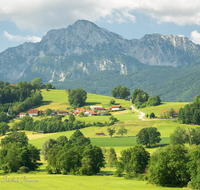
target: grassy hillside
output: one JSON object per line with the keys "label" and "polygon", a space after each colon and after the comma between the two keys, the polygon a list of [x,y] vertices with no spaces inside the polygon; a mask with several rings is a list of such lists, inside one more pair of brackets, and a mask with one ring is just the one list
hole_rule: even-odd
{"label": "grassy hillside", "polygon": [[[27,189],[46,189],[50,190],[59,189],[66,189],[75,190],[80,189],[84,190],[89,189],[107,189],[111,190],[132,189],[139,189],[144,190],[149,189],[168,190],[174,188],[161,187],[153,186],[155,185],[146,184],[146,181],[130,180],[125,180],[124,178],[112,177],[115,168],[102,168],[101,172],[96,176],[83,176],[61,175],[50,175],[45,172],[45,166],[48,164],[42,160],[43,166],[37,171],[26,174],[14,174],[16,173],[6,174],[8,178],[17,180],[19,176],[19,181],[23,181],[25,175],[27,180],[39,180],[39,182],[29,182],[1,183],[1,189],[21,189],[19,190]],[[119,157],[121,151],[133,146],[136,145],[136,135],[143,127],[157,127],[161,134],[162,141],[158,144],[146,149],[152,154],[158,147],[162,147],[169,144],[169,137],[176,127],[180,126],[186,129],[197,126],[185,125],[180,125],[176,119],[155,119],[144,121],[138,120],[138,113],[128,109],[123,111],[111,112],[119,121],[118,123],[109,127],[115,128],[117,132],[121,125],[124,125],[129,132],[122,137],[115,133],[111,139],[107,131],[108,126],[102,127],[88,127],[81,130],[86,137],[90,137],[91,143],[98,146],[108,148],[112,146]],[[65,90],[49,90],[51,91],[42,90],[42,94],[44,98],[43,105],[36,108],[43,110],[49,108],[57,110],[58,109],[63,109],[70,108],[68,101],[68,96]],[[39,149],[41,149],[42,145],[47,139],[52,138],[56,139],[58,136],[65,135],[69,138],[75,131],[68,131],[56,133],[40,134],[30,131],[26,131],[30,143],[34,145]],[[155,107],[147,107],[139,110],[148,114],[153,112],[158,116],[162,110],[168,110],[172,108],[176,110],[185,105],[186,103],[180,103],[167,102]],[[86,107],[95,104],[102,105],[106,108],[110,106],[109,103],[111,97],[94,94],[88,94],[86,105]],[[109,116],[98,116],[82,117],[76,116],[76,119],[87,122],[98,122],[96,121],[104,122],[109,120]],[[116,102],[124,107],[129,107],[132,102],[116,99]],[[96,132],[104,132],[106,136],[95,136]],[[0,180],[5,180],[4,175],[5,175],[0,169]],[[41,119],[41,117],[33,119]],[[68,118],[67,116],[62,119]]]}

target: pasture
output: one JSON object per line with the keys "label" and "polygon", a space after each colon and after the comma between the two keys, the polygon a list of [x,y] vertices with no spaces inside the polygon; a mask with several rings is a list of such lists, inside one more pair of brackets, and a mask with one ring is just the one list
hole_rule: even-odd
{"label": "pasture", "polygon": [[[165,190],[176,189],[174,188],[160,187],[148,184],[146,181],[131,180],[127,180],[122,177],[121,178],[112,176],[116,168],[103,168],[99,174],[95,176],[84,176],[62,175],[53,175],[47,174],[44,170],[47,163],[42,160],[43,165],[37,171],[26,174],[15,174],[17,173],[5,174],[0,170],[0,184],[1,189],[18,189],[22,190],[37,189],[49,189],[47,190],[60,189],[75,190],[80,189],[84,190],[93,189],[103,189],[116,190],[127,189],[144,190],[149,189]],[[176,127],[180,126],[186,129],[196,127],[193,125],[183,125],[178,123],[177,119],[147,119],[147,121],[142,121],[138,119],[138,113],[128,109],[128,110],[112,112],[110,113],[120,121],[109,128],[115,128],[116,132],[111,139],[107,131],[108,126],[100,127],[91,126],[86,128],[80,129],[85,136],[90,138],[92,144],[108,149],[112,146],[115,150],[119,158],[120,152],[136,145],[136,136],[141,129],[145,127],[156,127],[161,134],[162,141],[158,144],[149,148],[145,149],[151,153],[153,153],[158,147],[162,147],[169,144],[169,137]],[[42,89],[43,100],[43,104],[35,108],[40,110],[44,110],[48,108],[58,110],[72,109],[68,102],[68,95],[66,90],[57,90],[53,89],[48,91]],[[40,134],[30,131],[25,131],[29,139],[29,143],[34,145],[39,149],[41,149],[42,145],[47,139],[51,138],[55,139],[64,134],[69,139],[74,132],[75,131],[68,131],[56,133]],[[162,110],[169,110],[172,108],[176,111],[188,103],[182,102],[165,102],[158,106],[154,107],[149,107],[138,109],[146,114],[153,112],[159,117]],[[88,94],[88,96],[85,107],[88,107],[92,105],[101,105],[106,108],[111,107],[110,103],[111,97],[103,96],[95,94]],[[76,116],[76,119],[86,123],[101,122],[108,122],[110,116],[96,116],[82,117]],[[131,102],[119,99],[115,99],[115,104],[119,104],[123,107],[128,108],[132,105]],[[122,137],[116,133],[122,124],[129,131]],[[19,177],[20,182],[5,182],[4,175],[7,175],[10,181],[15,178],[16,181]],[[25,175],[27,180],[39,180],[39,182],[24,182],[24,177]],[[100,133],[102,132],[106,134],[103,136],[96,136],[95,133]],[[42,117],[34,118],[35,119],[42,119]],[[66,115],[63,120],[69,117]],[[8,124],[12,126],[12,123]],[[175,188],[177,189],[183,189],[181,188]]]}

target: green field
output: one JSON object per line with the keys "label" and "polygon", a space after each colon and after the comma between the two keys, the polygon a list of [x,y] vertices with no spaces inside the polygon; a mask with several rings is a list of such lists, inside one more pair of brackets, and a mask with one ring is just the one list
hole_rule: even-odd
{"label": "green field", "polygon": [[[156,189],[161,190],[174,189],[176,188],[159,187],[145,183],[147,181],[130,180],[126,180],[122,177],[120,178],[112,176],[113,172],[116,168],[102,168],[101,172],[96,176],[83,176],[61,175],[50,175],[45,172],[44,169],[47,163],[42,160],[43,165],[38,171],[27,174],[17,174],[13,173],[8,175],[10,179],[16,178],[20,177],[21,181],[23,176],[27,176],[27,180],[39,180],[39,182],[4,182],[0,181],[0,189],[49,189],[47,190],[56,189],[64,189],[75,190],[80,189],[84,190],[89,189],[110,189],[108,190],[117,189],[133,189],[137,190]],[[112,112],[110,113],[120,121],[114,125],[109,127],[117,130],[123,125],[129,132],[122,137],[115,133],[111,139],[107,131],[108,126],[100,127],[94,127],[94,126],[82,129],[81,130],[85,136],[90,138],[92,144],[107,148],[113,146],[119,158],[121,151],[136,145],[136,136],[141,129],[145,127],[156,127],[161,134],[162,141],[158,144],[149,148],[145,149],[152,153],[159,147],[166,146],[169,142],[169,137],[176,127],[180,126],[186,129],[197,126],[179,124],[176,119],[147,119],[147,121],[141,121],[138,117],[138,112],[129,109],[122,111]],[[68,102],[68,93],[64,90],[42,90],[43,100],[43,104],[35,108],[40,110],[44,110],[48,108],[58,110],[72,109]],[[30,131],[26,131],[30,143],[34,145],[39,149],[41,149],[42,145],[47,139],[52,138],[56,139],[56,138],[64,134],[69,139],[74,131],[69,131],[57,133],[39,134]],[[188,103],[176,102],[167,102],[155,107],[147,107],[139,110],[147,114],[153,112],[159,117],[162,110],[169,110],[172,108],[176,111]],[[103,96],[95,94],[88,94],[87,102],[85,106],[86,108],[92,105],[101,105],[106,108],[112,106],[109,104],[111,97]],[[86,123],[101,122],[108,122],[110,116],[98,116],[82,117],[76,116],[76,119]],[[119,99],[115,99],[115,103],[127,108],[131,107],[131,102]],[[101,132],[105,133],[105,136],[96,136],[95,133],[99,133]],[[0,169],[0,180],[4,180],[2,171]],[[62,119],[68,118],[68,115]],[[42,119],[41,117],[33,119]],[[181,189],[180,187],[175,189]],[[12,123],[9,124],[11,127]]]}

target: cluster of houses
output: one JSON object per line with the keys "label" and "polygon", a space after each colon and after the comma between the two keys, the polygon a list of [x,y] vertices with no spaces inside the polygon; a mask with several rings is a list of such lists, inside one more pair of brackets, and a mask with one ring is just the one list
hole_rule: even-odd
{"label": "cluster of houses", "polygon": [[[73,113],[73,115],[78,115],[82,113],[85,115],[90,116],[105,115],[107,111],[112,111],[121,110],[122,107],[119,105],[113,105],[111,108],[107,109],[101,106],[91,106],[89,111],[84,108],[76,108],[75,111],[71,112],[69,112],[65,110],[60,110],[54,111],[56,110],[51,110],[51,115],[71,115],[69,114]],[[28,114],[30,117],[37,116],[45,114],[45,111],[40,111],[37,109],[30,109],[28,112]],[[27,115],[27,113],[23,112],[21,113],[19,113],[18,117],[23,117]]]}

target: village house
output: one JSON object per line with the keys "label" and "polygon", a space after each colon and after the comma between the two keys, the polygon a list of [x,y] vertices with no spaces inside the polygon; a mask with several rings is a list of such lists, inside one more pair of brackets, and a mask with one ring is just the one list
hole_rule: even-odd
{"label": "village house", "polygon": [[113,105],[112,107],[112,111],[119,110],[121,110],[121,106],[119,105]]}
{"label": "village house", "polygon": [[91,110],[96,110],[101,111],[105,110],[105,108],[101,106],[90,106]]}
{"label": "village house", "polygon": [[98,136],[101,135],[105,135],[103,132],[101,133],[96,133],[94,134]]}
{"label": "village house", "polygon": [[39,112],[37,109],[30,109],[29,112],[28,112],[30,117],[37,116],[38,116]]}
{"label": "village house", "polygon": [[75,112],[76,111],[81,112],[85,112],[86,111],[85,108],[76,108]]}
{"label": "village house", "polygon": [[[172,117],[170,118],[177,118],[178,116],[179,110],[176,110],[172,112]],[[161,113],[162,116],[164,116],[166,112],[169,112],[169,110],[162,110]]]}
{"label": "village house", "polygon": [[69,113],[65,110],[57,110],[57,115],[69,115]]}
{"label": "village house", "polygon": [[105,115],[106,115],[106,111],[99,111],[97,112],[100,116]]}
{"label": "village house", "polygon": [[89,115],[95,111],[91,110],[87,110],[84,112],[86,113],[84,114],[89,116]]}
{"label": "village house", "polygon": [[56,113],[56,111],[55,110],[51,110],[51,115],[55,115]]}
{"label": "village house", "polygon": [[21,118],[26,116],[26,113],[19,113],[19,117]]}

